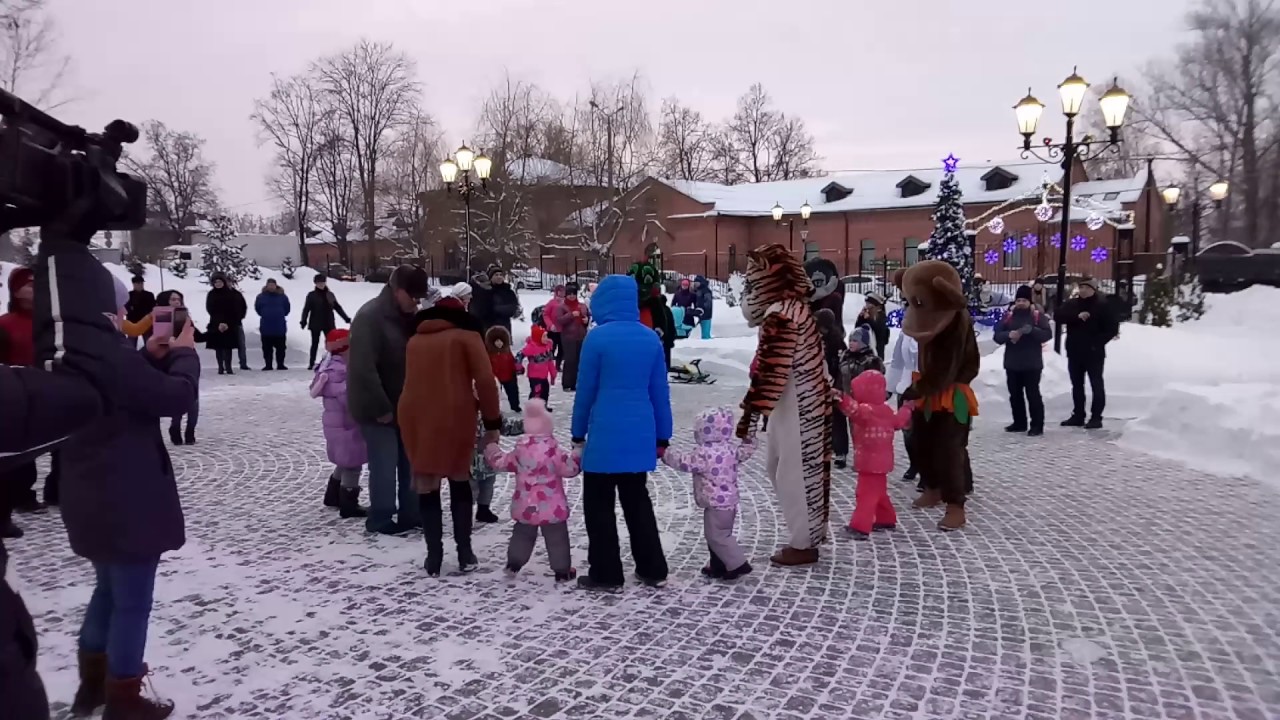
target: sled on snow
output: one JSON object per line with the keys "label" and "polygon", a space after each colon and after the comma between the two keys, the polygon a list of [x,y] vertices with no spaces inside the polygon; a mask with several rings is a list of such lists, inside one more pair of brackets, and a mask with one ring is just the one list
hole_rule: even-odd
{"label": "sled on snow", "polygon": [[714,384],[715,378],[700,369],[701,359],[696,359],[686,362],[673,363],[669,368],[669,376],[671,381],[683,384]]}

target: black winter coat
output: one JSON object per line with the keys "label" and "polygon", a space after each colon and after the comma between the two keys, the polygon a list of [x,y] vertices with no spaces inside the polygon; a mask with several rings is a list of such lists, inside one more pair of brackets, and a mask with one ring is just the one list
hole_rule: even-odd
{"label": "black winter coat", "polygon": [[346,323],[351,324],[351,319],[343,309],[332,291],[311,290],[305,300],[301,317],[301,323],[304,328],[309,325],[312,330],[325,333],[336,328],[336,321],[335,314],[343,319]]}
{"label": "black winter coat", "polygon": [[858,324],[866,324],[871,328],[874,341],[876,354],[883,360],[885,348],[887,345],[890,337],[890,333],[884,313],[877,312],[873,315],[866,315],[860,314],[856,322]]}
{"label": "black winter coat", "polygon": [[[1005,345],[1003,365],[1006,370],[1014,371],[1043,370],[1043,344],[1052,339],[1052,332],[1047,315],[1036,309],[1019,310],[1015,309],[1006,314],[1003,320],[996,326],[993,339],[998,344]],[[1024,331],[1017,342],[1013,342],[1009,335],[1013,331]]]}
{"label": "black winter coat", "polygon": [[487,316],[480,317],[486,330],[490,327],[501,326],[510,331],[512,320],[520,311],[520,305],[518,295],[510,284],[493,285],[490,293]]}
{"label": "black winter coat", "polygon": [[[238,347],[238,330],[247,314],[247,304],[241,292],[227,286],[221,288],[214,288],[209,291],[206,300],[206,310],[209,316],[209,325],[207,335],[207,344],[210,349],[234,349]],[[219,329],[219,324],[225,324],[228,330],[224,331]]]}
{"label": "black winter coat", "polygon": [[148,291],[130,291],[126,305],[127,319],[134,323],[138,322],[152,312],[157,303],[155,295]]}
{"label": "black winter coat", "polygon": [[[1119,335],[1119,324],[1111,304],[1097,292],[1089,298],[1074,298],[1065,302],[1055,313],[1055,320],[1066,328],[1067,335],[1065,343],[1066,354],[1070,357],[1089,358],[1105,358],[1105,345]],[[1086,312],[1090,314],[1087,320],[1080,320],[1079,315]]]}

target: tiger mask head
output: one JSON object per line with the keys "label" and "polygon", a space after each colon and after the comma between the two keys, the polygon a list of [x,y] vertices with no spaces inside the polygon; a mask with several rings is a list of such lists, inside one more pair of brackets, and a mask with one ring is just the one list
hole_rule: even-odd
{"label": "tiger mask head", "polygon": [[791,298],[806,303],[813,290],[813,286],[802,265],[785,247],[779,244],[770,244],[748,252],[744,286],[741,308],[749,327],[758,327],[764,320],[772,305]]}

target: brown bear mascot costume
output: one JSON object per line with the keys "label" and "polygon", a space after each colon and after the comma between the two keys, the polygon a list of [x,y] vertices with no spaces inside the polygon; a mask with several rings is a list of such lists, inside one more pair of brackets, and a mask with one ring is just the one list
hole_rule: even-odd
{"label": "brown bear mascot costume", "polygon": [[913,384],[903,397],[917,402],[912,418],[916,460],[925,488],[913,507],[929,509],[945,502],[946,512],[938,527],[945,531],[959,529],[965,525],[966,465],[968,439],[972,420],[978,413],[978,403],[970,385],[979,372],[980,357],[960,278],[956,270],[946,262],[931,260],[918,263],[907,269],[902,278],[902,292],[906,309],[902,331],[919,343],[918,372],[913,375]]}

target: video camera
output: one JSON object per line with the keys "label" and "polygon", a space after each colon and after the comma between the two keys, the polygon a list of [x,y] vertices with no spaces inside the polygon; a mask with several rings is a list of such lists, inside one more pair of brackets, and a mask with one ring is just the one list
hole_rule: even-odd
{"label": "video camera", "polygon": [[129,230],[141,227],[146,219],[146,183],[117,169],[123,145],[137,141],[140,134],[134,125],[118,119],[108,124],[102,133],[90,133],[79,127],[67,125],[11,94],[0,89],[0,200],[0,232],[22,227],[63,225],[67,231],[81,235],[85,242],[97,230]]}

